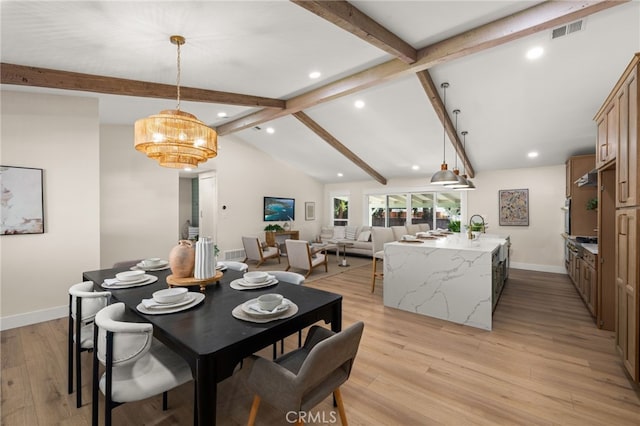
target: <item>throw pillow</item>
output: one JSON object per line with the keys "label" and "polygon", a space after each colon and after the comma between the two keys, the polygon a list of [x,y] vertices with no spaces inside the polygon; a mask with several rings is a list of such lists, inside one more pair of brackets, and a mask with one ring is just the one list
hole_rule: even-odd
{"label": "throw pillow", "polygon": [[261,242],[261,248],[263,251],[267,249],[267,247],[268,247],[266,242]]}
{"label": "throw pillow", "polygon": [[367,242],[370,241],[371,231],[362,231],[359,235],[357,239],[357,241]]}
{"label": "throw pillow", "polygon": [[351,240],[355,240],[356,238],[357,226],[346,226],[345,229],[345,238]]}
{"label": "throw pillow", "polygon": [[344,239],[345,237],[345,227],[343,226],[335,226],[334,228],[333,239]]}

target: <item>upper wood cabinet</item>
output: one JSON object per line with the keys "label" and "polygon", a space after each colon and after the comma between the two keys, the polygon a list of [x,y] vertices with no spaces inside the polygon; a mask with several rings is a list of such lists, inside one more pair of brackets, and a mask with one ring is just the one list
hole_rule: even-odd
{"label": "upper wood cabinet", "polygon": [[597,135],[596,158],[596,166],[598,170],[616,158],[618,138],[618,128],[617,124],[618,118],[618,105],[615,99],[606,106],[606,107],[596,118],[597,126],[598,130]]}
{"label": "upper wood cabinet", "polygon": [[638,115],[639,111],[638,104],[638,56],[636,56],[632,67],[625,73],[623,82],[616,95],[619,112],[619,131],[618,146],[617,171],[616,206],[621,207],[640,205],[639,190],[638,160],[640,160],[638,146]]}

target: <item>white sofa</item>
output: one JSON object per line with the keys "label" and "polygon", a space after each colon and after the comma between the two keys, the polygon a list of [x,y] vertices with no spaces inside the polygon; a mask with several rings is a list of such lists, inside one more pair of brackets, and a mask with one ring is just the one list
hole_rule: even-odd
{"label": "white sofa", "polygon": [[334,227],[322,227],[320,237],[323,243],[348,242],[354,245],[347,246],[346,249],[347,254],[355,254],[373,257],[373,246],[371,240],[371,226],[336,226]]}
{"label": "white sofa", "polygon": [[[373,256],[373,244],[371,240],[371,226],[336,226],[334,227],[322,227],[320,237],[323,243],[332,243],[345,241],[354,244],[346,247],[347,254],[353,254],[369,256]],[[424,232],[430,230],[429,224],[411,224],[404,226],[395,226],[391,227],[394,233],[394,239],[401,240],[403,235],[416,235],[417,232]]]}

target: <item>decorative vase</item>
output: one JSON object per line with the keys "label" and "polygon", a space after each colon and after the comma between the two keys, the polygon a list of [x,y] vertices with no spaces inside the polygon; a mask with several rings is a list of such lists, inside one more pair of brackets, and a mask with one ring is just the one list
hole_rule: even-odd
{"label": "decorative vase", "polygon": [[185,278],[192,277],[195,263],[195,251],[192,242],[188,240],[180,240],[177,245],[171,251],[169,255],[169,264],[174,278]]}

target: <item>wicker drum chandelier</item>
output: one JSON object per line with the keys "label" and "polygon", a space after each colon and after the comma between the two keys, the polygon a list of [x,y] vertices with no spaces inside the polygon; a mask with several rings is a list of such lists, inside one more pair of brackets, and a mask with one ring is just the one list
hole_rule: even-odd
{"label": "wicker drum chandelier", "polygon": [[217,155],[217,133],[193,115],[180,110],[180,46],[185,43],[185,37],[174,35],[170,37],[171,43],[177,45],[177,106],[175,110],[163,110],[158,114],[145,118],[137,120],[135,124],[135,149],[144,153],[150,158],[157,160],[161,166],[173,168],[182,168],[191,169]]}

